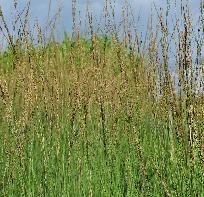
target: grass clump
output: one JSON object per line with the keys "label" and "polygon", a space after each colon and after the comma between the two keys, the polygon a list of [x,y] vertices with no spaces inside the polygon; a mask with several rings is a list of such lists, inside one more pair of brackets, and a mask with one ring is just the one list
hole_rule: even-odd
{"label": "grass clump", "polygon": [[[109,22],[102,34],[94,30],[94,23],[91,12],[87,10],[88,39],[80,33],[77,28],[76,2],[73,0],[73,34],[72,38],[66,35],[62,43],[55,42],[53,31],[47,42],[38,25],[35,33],[30,33],[28,23],[29,3],[20,18],[25,20],[21,36],[16,38],[10,33],[2,12],[0,17],[3,22],[1,28],[8,40],[8,48],[1,52],[0,59],[0,196],[7,196],[178,196],[204,196],[203,177],[203,160],[204,156],[203,137],[203,115],[202,66],[202,53],[203,39],[200,35],[202,30],[196,32],[191,23],[190,10],[187,2],[182,4],[181,16],[175,22],[173,33],[169,27],[168,8],[164,17],[164,10],[155,8],[158,21],[156,32],[151,21],[155,18],[152,14],[145,40],[138,36],[139,32],[130,22],[133,16],[128,3],[123,6],[123,37],[120,37],[114,17],[113,2],[105,3],[104,20]],[[176,51],[174,64],[169,63],[171,46]],[[192,39],[197,40],[197,55],[194,59]],[[199,23],[203,26],[203,5],[201,1]],[[36,45],[34,38],[36,34],[38,40]]]}

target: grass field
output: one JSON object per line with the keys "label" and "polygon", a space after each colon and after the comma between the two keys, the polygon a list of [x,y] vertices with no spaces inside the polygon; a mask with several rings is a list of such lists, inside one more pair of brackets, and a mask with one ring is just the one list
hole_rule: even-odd
{"label": "grass field", "polygon": [[[150,18],[157,18],[156,31],[150,21],[144,42],[131,22],[133,17],[128,4],[124,5],[123,36],[119,36],[115,23],[113,6],[111,2],[105,1],[104,21],[108,21],[108,31],[102,34],[94,30],[94,23],[91,12],[87,11],[87,25],[89,29],[87,37],[78,31],[78,26],[75,1],[73,1],[73,37],[65,34],[63,42],[59,43],[54,39],[53,32],[46,43],[40,27],[36,24],[36,32],[30,32],[28,23],[29,3],[16,23],[18,34],[12,34],[3,13],[0,11],[0,28],[8,42],[7,46],[0,54],[0,196],[113,196],[204,196],[204,108],[203,85],[203,37],[204,5],[202,0],[200,4],[200,15],[196,28],[192,27],[189,3],[183,2],[181,13],[173,22],[173,30],[169,30],[168,8],[165,16],[165,10],[155,8],[155,15]],[[170,46],[175,52],[173,64],[170,63]],[[196,48],[196,54],[192,53]]]}

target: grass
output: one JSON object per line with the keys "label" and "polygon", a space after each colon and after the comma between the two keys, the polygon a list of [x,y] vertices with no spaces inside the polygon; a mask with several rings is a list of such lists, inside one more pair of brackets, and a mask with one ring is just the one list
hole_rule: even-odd
{"label": "grass", "polygon": [[[73,37],[65,36],[63,42],[58,44],[51,35],[48,43],[45,44],[39,27],[34,34],[28,31],[28,21],[29,4],[20,17],[25,21],[22,31],[23,37],[16,41],[12,37],[5,20],[0,27],[9,41],[8,48],[1,52],[0,57],[0,196],[204,196],[203,163],[204,158],[203,109],[202,74],[193,72],[203,67],[202,56],[203,37],[199,37],[201,31],[196,32],[191,25],[190,10],[186,2],[184,12],[177,21],[172,35],[167,33],[168,27],[164,24],[163,11],[155,8],[157,12],[156,16],[158,20],[157,31],[150,25],[146,36],[146,40],[143,45],[136,29],[134,33],[135,39],[131,36],[129,22],[132,16],[127,3],[123,8],[125,13],[124,28],[124,37],[120,38],[115,29],[104,35],[94,31],[91,12],[87,11],[88,23],[90,30],[88,39],[77,31],[77,14],[73,13]],[[172,67],[169,62],[169,48],[173,42],[176,51],[174,68],[177,73],[175,79],[171,71]],[[114,5],[106,3],[106,11],[103,19],[112,20],[114,11],[108,12]],[[191,40],[198,40],[196,59],[192,55],[193,45]],[[33,40],[35,33],[38,39],[37,46]],[[77,10],[73,0],[73,12]],[[199,91],[196,85],[201,82]],[[199,9],[203,10],[202,1]],[[204,17],[201,11],[200,20]],[[200,21],[202,27],[204,21]]]}

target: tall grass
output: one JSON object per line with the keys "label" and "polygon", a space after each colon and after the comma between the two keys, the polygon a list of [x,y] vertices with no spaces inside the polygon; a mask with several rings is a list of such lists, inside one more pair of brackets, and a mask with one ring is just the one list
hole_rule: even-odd
{"label": "tall grass", "polygon": [[[51,33],[48,39],[39,24],[35,24],[35,32],[31,32],[29,22],[30,3],[21,13],[17,8],[17,2],[14,0],[14,8],[17,17],[11,31],[2,11],[0,13],[0,30],[8,42],[7,48],[1,51],[0,60],[0,196],[204,196],[203,164],[204,160],[204,138],[203,131],[204,127],[203,78],[203,16],[204,3],[200,1],[200,13],[195,28],[192,22],[191,10],[187,1],[177,2],[172,8],[168,0],[166,9],[153,6],[153,11],[149,19],[146,36],[140,36],[136,20],[130,5],[127,1],[122,8],[122,22],[118,26],[114,8],[114,1],[105,1],[104,6],[103,19],[105,25],[97,29],[91,9],[87,8],[85,23],[87,32],[81,33],[82,25],[81,18],[77,13],[77,2],[73,1],[72,6],[73,22],[73,33],[71,38],[66,33],[62,43],[58,43],[54,38],[54,30],[59,12],[53,20],[47,21]],[[172,17],[171,9],[181,10]]]}

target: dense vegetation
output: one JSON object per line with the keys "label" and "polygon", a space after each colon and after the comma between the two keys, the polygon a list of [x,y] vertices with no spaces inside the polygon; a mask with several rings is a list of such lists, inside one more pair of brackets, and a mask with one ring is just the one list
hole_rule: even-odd
{"label": "dense vegetation", "polygon": [[[36,32],[29,32],[29,3],[14,24],[19,27],[17,36],[12,34],[2,12],[0,12],[1,23],[0,28],[8,42],[7,48],[1,51],[0,58],[0,196],[204,196],[204,134],[203,63],[202,56],[204,33],[203,25],[204,17],[204,6],[202,0],[200,4],[200,14],[198,18],[196,29],[193,28],[188,2],[180,2],[181,12],[172,22],[173,30],[169,29],[169,5],[167,0],[167,11],[155,8],[156,16],[151,15],[145,40],[139,36],[139,32],[132,22],[133,16],[128,3],[123,6],[123,36],[119,35],[114,17],[113,2],[105,1],[104,22],[108,21],[103,33],[94,30],[91,11],[87,10],[87,25],[89,29],[87,37],[79,32],[76,13],[76,2],[73,0],[73,37],[65,36],[63,42],[59,43],[55,41],[53,31],[49,39],[45,39],[40,27],[36,24]],[[170,47],[175,51],[174,60],[170,62]],[[155,29],[152,22],[155,16],[158,22]],[[36,34],[38,41],[33,41]]]}

